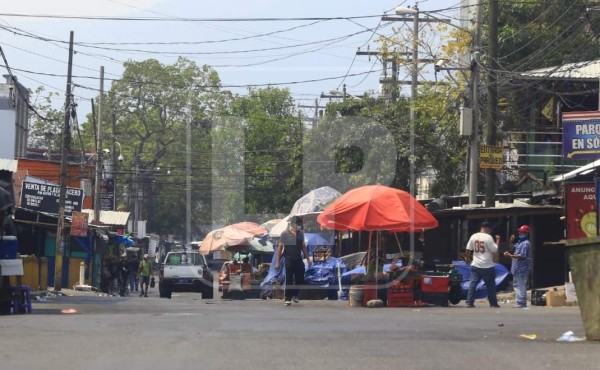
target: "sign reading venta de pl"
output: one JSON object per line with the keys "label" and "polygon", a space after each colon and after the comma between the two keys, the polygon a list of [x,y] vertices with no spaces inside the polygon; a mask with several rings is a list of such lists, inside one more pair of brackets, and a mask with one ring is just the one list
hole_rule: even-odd
{"label": "sign reading venta de pl", "polygon": [[485,169],[502,169],[503,163],[503,150],[502,146],[480,146],[479,155],[480,168]]}
{"label": "sign reading venta de pl", "polygon": [[[21,192],[21,207],[32,210],[53,214],[58,214],[60,190],[60,186],[56,185],[43,184],[24,181]],[[83,200],[83,193],[82,189],[66,187],[65,214],[69,216],[75,211],[81,211]]]}
{"label": "sign reading venta de pl", "polygon": [[563,137],[564,157],[568,159],[597,159],[600,154],[600,111],[582,111],[580,112],[573,112],[563,113],[562,117],[563,123]]}

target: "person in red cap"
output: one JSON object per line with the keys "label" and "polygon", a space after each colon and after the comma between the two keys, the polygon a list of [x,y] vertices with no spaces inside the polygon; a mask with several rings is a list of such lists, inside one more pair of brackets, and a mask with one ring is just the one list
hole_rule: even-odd
{"label": "person in red cap", "polygon": [[532,259],[531,245],[529,240],[530,228],[528,225],[522,225],[518,230],[518,240],[515,244],[515,237],[513,234],[510,238],[510,244],[513,244],[513,252],[506,251],[504,255],[512,259],[511,272],[513,276],[513,287],[516,297],[516,304],[515,308],[526,308],[527,296],[527,283],[531,267]]}

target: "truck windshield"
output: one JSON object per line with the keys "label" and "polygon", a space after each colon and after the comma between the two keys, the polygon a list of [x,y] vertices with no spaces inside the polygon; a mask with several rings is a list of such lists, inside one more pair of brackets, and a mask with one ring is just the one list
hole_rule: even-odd
{"label": "truck windshield", "polygon": [[183,257],[183,253],[170,253],[165,263],[169,265],[180,265],[185,264],[200,265],[204,264],[202,256],[197,253],[186,253],[186,258]]}

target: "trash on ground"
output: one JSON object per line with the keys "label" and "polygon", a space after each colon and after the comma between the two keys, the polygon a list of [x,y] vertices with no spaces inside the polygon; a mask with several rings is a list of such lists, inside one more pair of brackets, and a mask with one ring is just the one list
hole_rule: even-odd
{"label": "trash on ground", "polygon": [[504,323],[501,322],[499,323],[498,324],[499,327],[504,327]]}
{"label": "trash on ground", "polygon": [[40,296],[36,296],[35,298],[37,302],[47,302],[48,300],[49,299]]}
{"label": "trash on ground", "polygon": [[77,310],[70,308],[72,309],[65,309],[61,310],[61,313],[66,314],[72,314],[77,313]]}
{"label": "trash on ground", "polygon": [[557,341],[562,342],[575,342],[584,341],[587,339],[584,337],[575,337],[573,331],[568,331],[564,333],[557,339]]}
{"label": "trash on ground", "polygon": [[383,301],[378,299],[374,299],[376,300],[371,300],[367,302],[367,307],[383,307]]}
{"label": "trash on ground", "polygon": [[537,335],[533,333],[531,334],[522,334],[518,336],[521,338],[531,340],[535,340],[537,337]]}

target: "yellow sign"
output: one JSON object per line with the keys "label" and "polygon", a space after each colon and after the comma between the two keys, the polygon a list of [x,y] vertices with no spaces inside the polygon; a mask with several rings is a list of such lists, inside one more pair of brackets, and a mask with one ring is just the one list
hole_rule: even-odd
{"label": "yellow sign", "polygon": [[502,146],[480,146],[479,155],[479,161],[481,169],[502,169],[503,163],[503,150]]}

